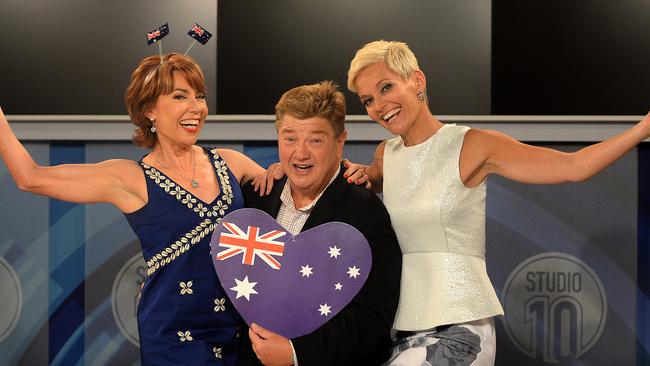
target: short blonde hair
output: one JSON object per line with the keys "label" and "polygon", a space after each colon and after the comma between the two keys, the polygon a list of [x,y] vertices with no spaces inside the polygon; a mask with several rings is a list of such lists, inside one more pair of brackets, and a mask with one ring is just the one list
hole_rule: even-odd
{"label": "short blonde hair", "polygon": [[200,67],[191,57],[175,53],[163,55],[163,64],[159,55],[152,55],[142,60],[132,74],[130,83],[125,94],[125,102],[127,110],[132,122],[136,127],[134,132],[133,141],[136,145],[148,148],[153,148],[157,142],[157,135],[150,130],[152,123],[145,115],[155,104],[159,96],[170,94],[173,89],[173,72],[181,72],[189,84],[199,93],[205,94],[206,90],[204,75]]}
{"label": "short blonde hair", "polygon": [[345,129],[345,121],[346,109],[345,98],[342,92],[337,89],[337,85],[331,81],[326,80],[315,84],[305,85],[296,87],[284,93],[278,102],[275,107],[276,115],[276,128],[283,117],[287,114],[299,119],[306,119],[316,117],[326,120],[332,127],[336,137],[340,136]]}
{"label": "short blonde hair", "polygon": [[406,43],[397,41],[390,41],[378,40],[366,44],[356,52],[355,56],[351,62],[348,72],[348,78],[347,85],[349,90],[356,93],[357,91],[354,85],[356,79],[360,71],[369,65],[380,62],[385,62],[390,69],[402,76],[405,80],[409,78],[413,72],[419,70],[418,62],[415,56]]}

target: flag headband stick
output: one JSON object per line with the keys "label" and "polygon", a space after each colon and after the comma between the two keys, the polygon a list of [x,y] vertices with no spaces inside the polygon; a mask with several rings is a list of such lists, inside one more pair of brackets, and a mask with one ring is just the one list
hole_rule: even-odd
{"label": "flag headband stick", "polygon": [[203,45],[207,43],[212,36],[212,34],[206,30],[201,26],[197,23],[194,23],[190,29],[187,34],[194,39],[186,51],[184,55],[188,54],[190,50],[197,41]]}
{"label": "flag headband stick", "polygon": [[192,42],[187,49],[184,54],[185,55],[187,55],[192,47],[193,47],[194,44],[196,44],[196,40],[193,40]]}
{"label": "flag headband stick", "polygon": [[166,23],[154,30],[146,34],[147,43],[150,45],[154,43],[158,43],[158,49],[160,57],[160,63],[162,66],[163,62],[162,40],[169,32],[169,28],[168,23]]}
{"label": "flag headband stick", "polygon": [[[158,43],[158,49],[160,57],[160,65],[151,70],[145,78],[144,82],[145,86],[149,82],[153,75],[159,68],[160,66],[164,64],[164,60],[162,48],[162,38],[169,34],[169,28],[168,23],[166,23],[156,29],[146,34],[147,43],[150,45],[154,43]],[[184,54],[186,56],[192,47],[197,41],[203,45],[207,43],[212,36],[213,35],[197,23],[194,23],[187,34],[194,39]]]}

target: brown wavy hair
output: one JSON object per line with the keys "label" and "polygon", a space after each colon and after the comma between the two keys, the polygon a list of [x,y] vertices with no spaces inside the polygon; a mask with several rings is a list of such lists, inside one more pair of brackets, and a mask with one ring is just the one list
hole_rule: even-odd
{"label": "brown wavy hair", "polygon": [[149,130],[153,123],[146,117],[146,113],[153,108],[159,96],[170,94],[173,89],[173,72],[179,72],[183,74],[190,86],[199,93],[206,94],[206,89],[204,75],[199,65],[190,57],[175,53],[163,55],[163,64],[159,55],[150,56],[142,60],[132,74],[130,83],[125,94],[125,104],[132,123],[136,126],[133,137],[134,144],[148,148],[152,148],[157,142],[157,136]]}

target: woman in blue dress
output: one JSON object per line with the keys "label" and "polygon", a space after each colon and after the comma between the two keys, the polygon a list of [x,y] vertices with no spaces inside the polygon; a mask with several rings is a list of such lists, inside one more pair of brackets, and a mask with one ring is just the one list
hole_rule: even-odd
{"label": "woman in blue dress", "polygon": [[81,203],[107,202],[114,205],[123,212],[140,241],[148,272],[138,307],[138,322],[142,365],[235,365],[238,348],[240,317],[228,299],[218,280],[211,263],[209,244],[211,233],[224,215],[244,206],[239,184],[265,172],[262,168],[244,155],[233,150],[204,148],[195,145],[208,113],[206,101],[204,77],[200,67],[191,58],[178,54],[168,54],[163,57],[153,56],[144,59],[133,73],[125,98],[130,118],[136,126],[133,140],[135,144],[152,150],[138,162],[119,159],[90,164],[70,164],[48,167],[38,165],[14,135],[4,115],[0,109],[0,153],[18,187],[22,190],[70,202]]}

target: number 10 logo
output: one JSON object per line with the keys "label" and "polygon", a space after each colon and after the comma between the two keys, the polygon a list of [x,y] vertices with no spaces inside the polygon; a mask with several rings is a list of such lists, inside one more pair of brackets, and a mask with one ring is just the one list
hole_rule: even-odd
{"label": "number 10 logo", "polygon": [[604,328],[607,312],[607,302],[602,284],[592,269],[578,258],[562,253],[544,253],[530,258],[520,264],[509,276],[504,287],[502,299],[506,316],[504,320],[506,330],[510,339],[519,349],[530,357],[552,363],[578,358],[585,353],[596,343]]}

